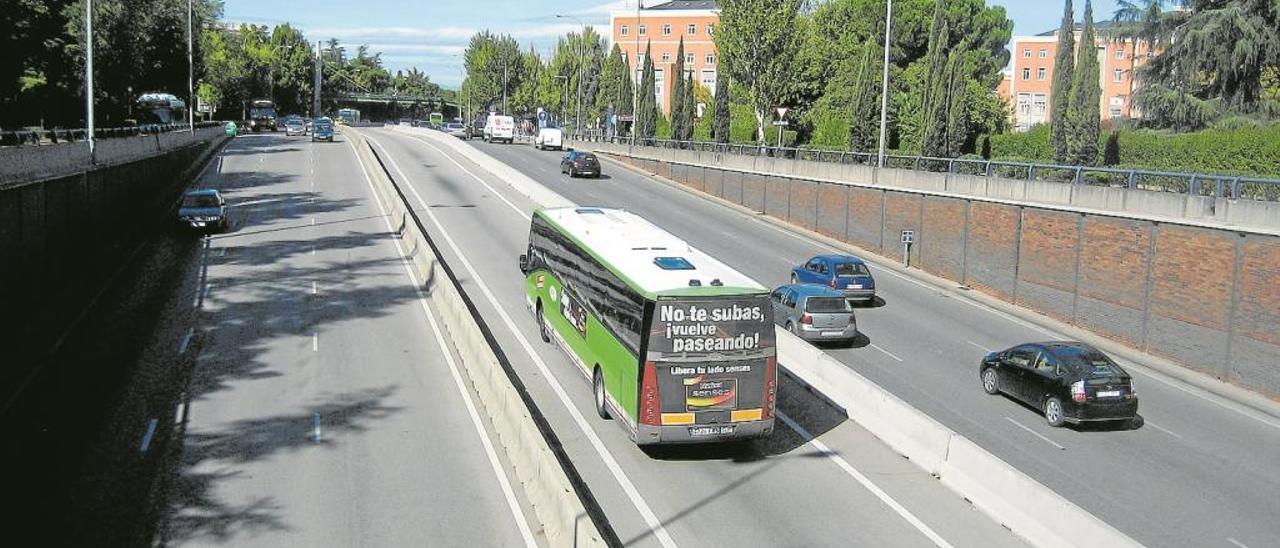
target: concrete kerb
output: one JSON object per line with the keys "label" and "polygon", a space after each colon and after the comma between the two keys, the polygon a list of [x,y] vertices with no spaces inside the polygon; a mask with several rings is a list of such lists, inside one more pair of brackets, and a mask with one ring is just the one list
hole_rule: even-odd
{"label": "concrete kerb", "polygon": [[[410,259],[421,279],[434,281],[426,293],[433,310],[441,319],[459,355],[463,367],[478,395],[477,401],[486,414],[528,501],[533,510],[549,547],[578,546],[601,547],[610,545],[589,515],[577,492],[535,422],[520,395],[507,377],[499,372],[500,360],[481,332],[481,327],[471,313],[462,295],[431,248],[424,245]],[[406,207],[374,153],[356,131],[346,131],[355,142],[360,161],[366,165],[380,196],[390,197],[393,215],[403,214]],[[408,241],[427,241],[415,223],[408,223],[404,237]]]}

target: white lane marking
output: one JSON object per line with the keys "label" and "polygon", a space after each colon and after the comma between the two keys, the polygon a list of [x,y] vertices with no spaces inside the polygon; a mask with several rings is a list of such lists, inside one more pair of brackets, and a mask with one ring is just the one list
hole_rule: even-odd
{"label": "white lane marking", "polygon": [[316,295],[318,293],[318,289],[317,282],[312,280],[311,285],[311,291],[312,295]]}
{"label": "white lane marking", "polygon": [[227,248],[225,247],[220,247],[219,250],[218,256],[221,257],[225,257]]}
{"label": "white lane marking", "polygon": [[311,217],[310,222],[311,226],[315,226],[316,225],[316,221],[314,217]]}
{"label": "white lane marking", "polygon": [[1004,417],[1010,422],[1022,429],[1034,435],[1048,443],[1056,447],[1060,450],[1065,450],[1066,448],[1047,437],[1037,432],[1015,420],[1009,417]]}
{"label": "white lane marking", "polygon": [[873,343],[870,343],[869,346],[883,353],[893,359],[899,362],[903,362],[905,360],[878,346]]}
{"label": "white lane marking", "polygon": [[207,301],[211,292],[212,288],[214,284],[210,282],[211,283],[207,283],[203,291],[203,300]]}
{"label": "white lane marking", "polygon": [[1237,540],[1231,537],[1227,537],[1226,540],[1230,543],[1240,548],[1249,548],[1248,546]]}
{"label": "white lane marking", "polygon": [[178,350],[178,354],[181,355],[185,354],[193,337],[194,333],[194,327],[189,327],[187,331],[183,337],[180,343]]}
{"label": "white lane marking", "polygon": [[1144,418],[1143,424],[1154,428],[1169,435],[1178,439],[1183,439],[1182,436],[1172,431],[1158,425],[1151,421]]}
{"label": "white lane marking", "polygon": [[966,341],[968,344],[986,352],[992,352],[992,350],[984,346],[972,341]]}
{"label": "white lane marking", "polygon": [[322,439],[320,412],[313,412],[313,439],[316,444],[321,443]]}
{"label": "white lane marking", "polygon": [[[517,526],[528,548],[536,548],[536,543],[526,519],[481,419],[470,393],[463,382],[455,360],[430,308],[417,277],[408,261],[406,252],[398,239],[390,237],[399,252],[402,265],[415,290],[420,305],[431,327],[437,344],[441,350],[456,386],[464,402],[474,427],[506,499],[510,510],[517,519]],[[353,144],[349,142],[363,173],[390,233],[395,233],[391,223],[387,216],[387,212],[363,164],[360,160]]]}
{"label": "white lane marking", "polygon": [[[500,193],[480,177],[476,175],[454,159],[447,153],[438,148],[434,145],[421,138],[415,138],[424,144],[438,152],[488,189],[492,194],[496,196],[527,221],[532,220],[530,215],[508,200]],[[375,144],[386,153],[386,149],[377,141],[371,137],[366,138]],[[391,154],[386,154],[389,158]],[[399,167],[396,171],[400,172]],[[423,207],[427,207],[424,203]]]}
{"label": "white lane marking", "polygon": [[1280,429],[1280,422],[1271,419],[1250,408],[1198,388],[1187,388],[1183,382],[1175,379],[1170,379],[1161,373],[1156,372],[1131,360],[1120,360],[1122,365],[1129,371],[1140,373],[1151,379],[1220,407],[1274,428]]}
{"label": "white lane marking", "polygon": [[184,421],[186,408],[186,403],[181,401],[176,407],[174,424],[180,424]]}
{"label": "white lane marking", "polygon": [[316,249],[314,245],[312,245],[310,250],[310,254],[313,256],[316,255]]}
{"label": "white lane marking", "polygon": [[804,428],[785,414],[779,411],[775,415],[804,438],[807,442],[833,462],[920,532],[931,540],[935,546],[949,548],[953,546],[879,487],[866,476],[856,469],[845,459],[833,451]]}
{"label": "white lane marking", "polygon": [[313,351],[318,351],[318,333],[313,332],[312,343],[312,347]]}
{"label": "white lane marking", "polygon": [[146,453],[148,450],[154,435],[158,421],[154,417],[148,421],[148,424],[140,445],[140,452]]}

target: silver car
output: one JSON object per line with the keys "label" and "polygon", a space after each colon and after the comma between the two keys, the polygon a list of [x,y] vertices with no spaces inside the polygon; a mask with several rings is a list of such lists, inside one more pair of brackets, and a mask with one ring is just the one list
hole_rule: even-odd
{"label": "silver car", "polygon": [[858,336],[855,314],[844,292],[825,286],[813,284],[792,284],[778,287],[771,294],[775,322],[802,339],[816,342],[827,341],[851,344]]}

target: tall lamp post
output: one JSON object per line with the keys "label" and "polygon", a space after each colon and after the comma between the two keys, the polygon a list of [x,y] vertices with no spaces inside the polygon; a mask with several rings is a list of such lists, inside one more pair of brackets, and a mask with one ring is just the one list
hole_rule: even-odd
{"label": "tall lamp post", "polygon": [[889,68],[893,6],[893,0],[887,0],[886,14],[883,69],[882,82],[882,94],[880,120],[880,127],[877,168],[885,168],[887,120],[888,94]]}
{"label": "tall lamp post", "polygon": [[92,0],[86,0],[86,9],[85,13],[86,23],[85,31],[86,59],[85,77],[86,89],[85,95],[86,101],[86,115],[87,137],[91,164],[96,163],[94,111],[93,87],[93,45],[94,39],[92,27],[93,18],[92,9],[93,4]]}
{"label": "tall lamp post", "polygon": [[187,46],[188,60],[188,79],[189,89],[187,110],[188,114],[189,131],[194,134],[194,112],[195,108],[194,85],[193,43],[193,0],[188,0],[188,42]]}
{"label": "tall lamp post", "polygon": [[574,16],[560,14],[556,14],[555,18],[571,19],[579,23],[581,29],[579,39],[579,53],[578,74],[577,97],[577,106],[575,118],[575,133],[581,133],[582,90],[583,66],[585,62],[585,39],[586,41],[585,29],[586,25],[578,18]]}

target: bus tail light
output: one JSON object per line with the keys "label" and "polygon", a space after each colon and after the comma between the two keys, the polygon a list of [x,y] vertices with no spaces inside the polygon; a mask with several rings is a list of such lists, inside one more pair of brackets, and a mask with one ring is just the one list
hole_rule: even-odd
{"label": "bus tail light", "polygon": [[639,417],[639,423],[658,427],[661,423],[660,404],[656,376],[656,362],[649,361],[644,364],[640,394]]}
{"label": "bus tail light", "polygon": [[762,420],[768,420],[773,418],[774,413],[776,389],[776,357],[770,357],[766,359],[766,368],[762,402]]}

